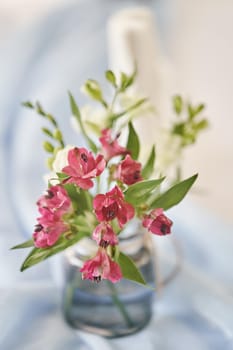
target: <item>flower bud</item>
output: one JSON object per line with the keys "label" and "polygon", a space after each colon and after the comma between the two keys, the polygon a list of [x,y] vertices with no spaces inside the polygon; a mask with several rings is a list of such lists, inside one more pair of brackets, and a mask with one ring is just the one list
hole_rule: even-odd
{"label": "flower bud", "polygon": [[53,153],[54,151],[54,147],[50,142],[46,141],[44,141],[43,146],[43,147],[45,150],[46,151],[49,153]]}

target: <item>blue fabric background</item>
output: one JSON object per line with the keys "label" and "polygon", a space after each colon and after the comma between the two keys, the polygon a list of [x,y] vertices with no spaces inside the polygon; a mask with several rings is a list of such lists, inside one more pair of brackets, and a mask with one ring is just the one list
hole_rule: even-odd
{"label": "blue fabric background", "polygon": [[[11,41],[1,45],[0,65],[2,69],[1,75],[5,85],[1,87],[0,102],[1,125],[0,132],[1,139],[0,156],[1,169],[0,176],[0,211],[1,215],[0,228],[0,349],[6,350],[73,349],[124,349],[131,345],[136,349],[182,350],[187,348],[191,350],[233,350],[233,258],[232,253],[233,245],[232,226],[228,225],[208,212],[197,207],[187,199],[177,208],[170,211],[169,215],[175,223],[174,228],[174,235],[181,246],[183,254],[182,269],[176,279],[160,292],[154,305],[154,317],[146,329],[134,336],[110,341],[78,331],[71,330],[63,321],[60,309],[60,294],[54,267],[56,263],[47,261],[22,274],[18,271],[26,251],[9,251],[10,247],[28,238],[36,216],[34,203],[42,188],[41,178],[46,169],[42,166],[44,155],[40,148],[41,137],[37,131],[42,122],[20,107],[20,102],[29,99],[40,99],[47,109],[55,113],[64,127],[69,116],[68,100],[65,91],[69,89],[79,96],[79,102],[83,102],[78,88],[88,76],[102,79],[102,71],[107,67],[105,27],[104,22],[111,12],[123,4],[103,1],[101,12],[98,6],[91,12],[87,11],[92,2],[87,0],[69,5],[45,18],[27,30],[16,33]],[[175,256],[169,236],[162,241],[155,238],[155,244],[158,251],[161,270],[161,276],[165,276],[174,265]],[[73,142],[80,141],[75,134],[70,136]]]}

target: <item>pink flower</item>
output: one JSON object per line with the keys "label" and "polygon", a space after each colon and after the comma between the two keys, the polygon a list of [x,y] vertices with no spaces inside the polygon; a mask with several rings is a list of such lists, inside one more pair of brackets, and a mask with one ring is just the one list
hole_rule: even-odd
{"label": "pink flower", "polygon": [[61,234],[65,232],[68,228],[68,225],[63,222],[59,214],[57,213],[52,212],[47,208],[41,208],[40,212],[41,212],[42,216],[37,219],[38,223],[35,227],[35,231],[33,235],[34,241],[35,246],[39,248],[46,248],[51,246],[54,245],[59,238]]}
{"label": "pink flower", "polygon": [[114,139],[112,139],[111,134],[111,129],[103,129],[101,133],[102,136],[99,139],[102,145],[102,152],[106,161],[107,161],[113,157],[115,156],[128,154],[130,152],[125,148],[123,147],[118,144],[117,137]]}
{"label": "pink flower", "polygon": [[141,163],[138,162],[132,159],[130,155],[126,155],[125,159],[119,163],[115,175],[117,179],[128,185],[131,185],[135,183],[143,180],[141,174]]}
{"label": "pink flower", "polygon": [[114,283],[120,280],[122,277],[120,266],[109,257],[105,249],[101,248],[100,247],[95,257],[86,261],[83,266],[80,270],[81,273],[82,271],[82,278],[85,279],[89,279],[94,281],[99,282],[103,279],[107,279]]}
{"label": "pink flower", "polygon": [[124,201],[124,196],[122,192],[118,186],[115,186],[113,189],[105,194],[98,194],[94,199],[93,204],[94,208],[97,218],[100,222],[105,221],[110,221],[117,218],[120,228],[128,221],[133,218],[134,214],[134,209],[132,205]]}
{"label": "pink flower", "polygon": [[63,221],[63,215],[70,212],[72,209],[71,201],[65,189],[60,185],[55,185],[57,186],[52,186],[48,189],[46,194],[40,197],[37,203],[41,216],[36,219],[38,223],[35,227],[35,230],[33,235],[34,241],[35,246],[39,248],[46,248],[54,245],[61,235],[68,230],[69,226]]}
{"label": "pink flower", "polygon": [[153,233],[159,235],[163,235],[170,234],[171,232],[172,221],[166,216],[163,213],[163,209],[161,208],[157,208],[152,211],[149,215],[145,215],[145,216],[142,222],[143,226]]}
{"label": "pink flower", "polygon": [[41,216],[37,218],[38,223],[44,227],[47,228],[51,226],[56,225],[56,223],[61,221],[61,216],[59,212],[54,212],[49,209],[50,208],[39,208],[39,213],[40,211]]}
{"label": "pink flower", "polygon": [[105,167],[105,161],[102,155],[98,155],[95,160],[93,154],[84,148],[79,148],[75,147],[69,151],[68,156],[68,165],[62,169],[63,172],[70,176],[67,180],[63,182],[69,183],[73,183],[83,189],[88,189],[93,187],[93,182],[91,179],[95,177],[100,175],[103,171]]}
{"label": "pink flower", "polygon": [[93,232],[92,238],[101,246],[106,248],[109,245],[117,245],[118,243],[118,239],[111,226],[111,225],[105,222],[101,222],[95,229]]}
{"label": "pink flower", "polygon": [[47,191],[47,194],[41,196],[37,202],[37,204],[39,208],[40,211],[42,207],[43,208],[47,208],[52,212],[59,212],[60,216],[67,212],[71,209],[71,201],[66,191],[62,186],[58,185],[50,187]]}

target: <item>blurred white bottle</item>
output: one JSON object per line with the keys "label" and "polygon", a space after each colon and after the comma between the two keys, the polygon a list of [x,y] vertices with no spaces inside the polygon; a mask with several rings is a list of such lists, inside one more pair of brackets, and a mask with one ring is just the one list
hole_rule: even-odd
{"label": "blurred white bottle", "polygon": [[[173,79],[171,66],[167,59],[163,55],[160,42],[159,34],[154,16],[152,10],[146,7],[132,7],[120,11],[114,14],[109,20],[107,28],[108,44],[109,66],[117,75],[121,72],[132,73],[136,61],[138,73],[134,88],[134,92],[139,95],[149,97],[152,104],[155,107],[156,113],[147,115],[146,119],[140,118],[136,120],[136,127],[144,141],[150,145],[156,142],[161,124],[165,125],[171,110],[171,103],[172,83]],[[160,126],[158,129],[158,122]]]}

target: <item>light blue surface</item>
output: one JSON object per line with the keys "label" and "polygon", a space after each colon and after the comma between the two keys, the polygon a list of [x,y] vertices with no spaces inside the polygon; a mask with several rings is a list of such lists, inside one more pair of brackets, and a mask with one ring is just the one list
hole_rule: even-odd
{"label": "light blue surface", "polygon": [[[122,6],[122,2],[115,2],[113,7],[110,1],[98,1],[94,4],[105,3],[101,9],[96,5],[96,11],[88,12],[91,1],[85,0],[66,7],[61,11],[52,14],[29,30],[17,34],[2,50],[0,61],[4,85],[1,89],[0,100],[1,126],[0,132],[1,140],[0,156],[1,168],[0,177],[1,209],[0,231],[0,349],[5,350],[70,349],[124,349],[130,346],[136,349],[183,350],[229,350],[233,349],[233,228],[210,214],[198,208],[188,200],[168,214],[174,222],[174,235],[182,248],[183,254],[182,269],[176,279],[161,291],[154,306],[155,311],[153,319],[146,329],[133,337],[107,341],[103,339],[72,330],[63,321],[60,310],[60,293],[53,279],[54,275],[51,263],[46,262],[23,273],[17,272],[26,252],[9,251],[10,247],[20,242],[29,235],[36,215],[34,203],[43,187],[41,177],[45,170],[42,166],[44,159],[44,155],[40,147],[41,137],[38,131],[40,120],[20,107],[20,102],[27,99],[40,99],[46,108],[55,113],[63,125],[67,123],[69,112],[66,94],[67,89],[71,89],[83,104],[78,88],[87,77],[101,78],[102,71],[107,67],[104,21],[114,8]],[[159,252],[162,275],[166,275],[174,264],[174,255],[169,238],[154,241]],[[75,134],[70,137],[75,140]]]}

